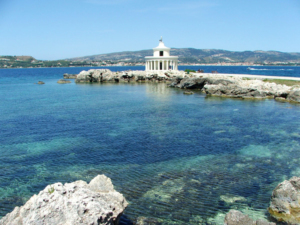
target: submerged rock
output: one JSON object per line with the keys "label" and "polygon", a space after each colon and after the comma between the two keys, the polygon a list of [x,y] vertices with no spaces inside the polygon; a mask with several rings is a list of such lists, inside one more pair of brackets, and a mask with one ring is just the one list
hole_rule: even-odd
{"label": "submerged rock", "polygon": [[248,215],[246,215],[239,211],[235,210],[230,210],[229,213],[226,214],[224,222],[224,225],[277,225],[274,223],[263,220],[259,220],[255,221],[251,219]]}
{"label": "submerged rock", "polygon": [[286,223],[295,224],[300,224],[300,177],[293,177],[289,180],[286,180],[279,184],[274,190],[272,194],[270,205],[269,209],[268,210],[272,217],[273,217],[279,221],[288,222]]}
{"label": "submerged rock", "polygon": [[42,81],[38,81],[37,85],[38,83],[39,85],[46,84]]}
{"label": "submerged rock", "polygon": [[238,201],[241,202],[246,202],[247,200],[246,198],[242,196],[228,195],[222,195],[220,196],[220,200],[221,200],[227,203],[233,203]]}
{"label": "submerged rock", "polygon": [[71,81],[67,80],[66,80],[60,79],[62,80],[58,80],[57,83],[62,84],[71,83]]}
{"label": "submerged rock", "polygon": [[35,195],[26,202],[24,206],[19,207],[15,207],[15,209],[0,220],[0,225],[16,224],[21,225],[33,225],[50,224],[54,225],[59,224],[70,224],[75,225],[79,224],[110,225],[118,224],[118,221],[121,215],[128,204],[125,198],[119,192],[115,191],[112,183],[110,179],[104,175],[98,175],[88,184],[83,181],[76,181],[72,183],[67,183],[63,185],[62,183],[56,183],[48,186],[37,195]]}
{"label": "submerged rock", "polygon": [[195,93],[191,91],[190,91],[185,91],[184,94],[187,95],[191,95]]}
{"label": "submerged rock", "polygon": [[135,225],[161,225],[164,223],[159,222],[156,218],[142,217],[138,217],[136,221]]}

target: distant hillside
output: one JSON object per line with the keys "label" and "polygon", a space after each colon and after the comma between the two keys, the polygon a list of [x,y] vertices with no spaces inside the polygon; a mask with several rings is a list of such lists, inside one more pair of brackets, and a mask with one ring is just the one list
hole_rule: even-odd
{"label": "distant hillside", "polygon": [[100,66],[97,64],[93,64],[89,62],[75,62],[63,60],[56,60],[52,61],[44,60],[37,60],[31,56],[0,56],[0,68],[26,68],[47,67],[59,67],[80,66]]}
{"label": "distant hillside", "polygon": [[[287,53],[275,51],[247,51],[239,52],[222,50],[212,49],[205,49],[183,48],[171,49],[171,55],[179,56],[180,63],[206,63],[239,62],[260,63],[285,62],[300,63],[300,53]],[[154,50],[150,49],[149,50],[133,51],[119,52],[115,53],[103,54],[81,57],[66,59],[72,61],[112,61],[135,62],[144,62],[144,56],[151,56]]]}

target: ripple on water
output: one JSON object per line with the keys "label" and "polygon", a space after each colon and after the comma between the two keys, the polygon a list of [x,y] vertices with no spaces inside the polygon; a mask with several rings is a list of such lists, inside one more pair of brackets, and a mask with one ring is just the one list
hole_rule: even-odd
{"label": "ripple on water", "polygon": [[[254,218],[263,218],[269,203],[270,194],[279,182],[293,175],[299,175],[299,123],[299,107],[293,105],[288,111],[275,101],[256,102],[217,98],[206,98],[198,93],[193,96],[184,96],[181,90],[166,88],[165,84],[125,85],[71,85],[57,92],[57,84],[53,79],[46,88],[35,88],[33,92],[28,92],[29,84],[19,85],[18,92],[10,90],[11,86],[7,87],[12,99],[18,100],[15,104],[4,99],[0,104],[0,108],[5,114],[0,121],[4,131],[0,138],[0,217],[12,210],[14,206],[23,204],[31,196],[41,190],[50,183],[61,182],[72,182],[79,179],[89,181],[98,174],[104,174],[111,177],[116,189],[125,195],[130,204],[124,213],[133,221],[139,216],[155,217],[164,224],[222,224],[226,213],[231,209],[238,209]],[[18,109],[21,100],[23,110]]]}

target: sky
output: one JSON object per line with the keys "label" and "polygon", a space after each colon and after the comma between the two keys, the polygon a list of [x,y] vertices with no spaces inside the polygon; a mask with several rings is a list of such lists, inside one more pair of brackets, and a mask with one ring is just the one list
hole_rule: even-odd
{"label": "sky", "polygon": [[271,50],[285,52],[300,52],[300,0],[150,0],[39,0],[0,0],[0,55],[29,55],[41,60],[53,60],[117,52],[151,49],[157,46],[161,35],[166,46],[173,48],[221,49],[233,51],[260,50],[266,51]]}

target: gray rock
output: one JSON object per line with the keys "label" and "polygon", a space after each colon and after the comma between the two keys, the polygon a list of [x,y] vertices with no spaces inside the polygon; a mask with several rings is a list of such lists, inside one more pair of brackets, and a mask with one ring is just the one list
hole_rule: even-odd
{"label": "gray rock", "polygon": [[76,79],[77,78],[77,74],[71,74],[65,73],[64,75],[63,73],[63,78],[66,79]]}
{"label": "gray rock", "polygon": [[292,224],[300,224],[300,177],[293,177],[289,180],[286,180],[279,184],[273,191],[270,204],[268,210],[272,217],[278,220],[279,221],[283,221]]}
{"label": "gray rock", "polygon": [[177,78],[172,78],[171,80],[171,84],[170,82],[169,87],[175,87],[179,84],[182,79],[183,78],[179,78],[175,77]]}
{"label": "gray rock", "polygon": [[245,215],[241,212],[236,210],[230,210],[229,213],[226,214],[224,222],[224,225],[254,225],[254,221],[247,215]]}
{"label": "gray rock", "polygon": [[178,87],[184,89],[182,88],[187,89],[202,89],[207,82],[207,79],[203,78],[185,78],[180,81],[180,83],[176,86]]}
{"label": "gray rock", "polygon": [[288,94],[287,99],[289,101],[296,102],[300,103],[300,90],[293,90]]}
{"label": "gray rock", "polygon": [[259,219],[259,220],[256,221],[256,225],[276,225],[276,224],[272,222],[267,222],[269,221]]}
{"label": "gray rock", "polygon": [[114,190],[111,180],[103,175],[98,175],[88,184],[83,181],[77,181],[63,185],[62,183],[56,183],[48,186],[37,195],[32,196],[25,204],[24,206],[16,207],[12,212],[8,214],[0,220],[0,225],[44,225],[49,224],[54,225],[59,224],[61,225],[66,224],[75,225],[79,224],[102,225],[113,225],[118,224],[118,221],[121,215],[128,204],[122,194]]}
{"label": "gray rock", "polygon": [[115,80],[115,74],[110,71],[111,70],[105,69],[92,69],[88,71],[81,71],[77,76],[77,77],[75,81],[77,83],[85,83],[98,82],[102,82],[109,81],[114,82]]}
{"label": "gray rock", "polygon": [[239,211],[235,210],[231,210],[225,215],[224,225],[277,225],[274,223],[263,220],[260,219],[256,221],[252,220],[248,215],[246,215]]}
{"label": "gray rock", "polygon": [[136,222],[135,225],[161,225],[163,224],[156,219],[157,218],[142,217],[138,217]]}
{"label": "gray rock", "polygon": [[57,83],[62,84],[71,83],[71,81],[62,79],[60,80],[58,80]]}
{"label": "gray rock", "polygon": [[182,94],[189,95],[191,95],[195,93],[191,91],[186,91]]}

